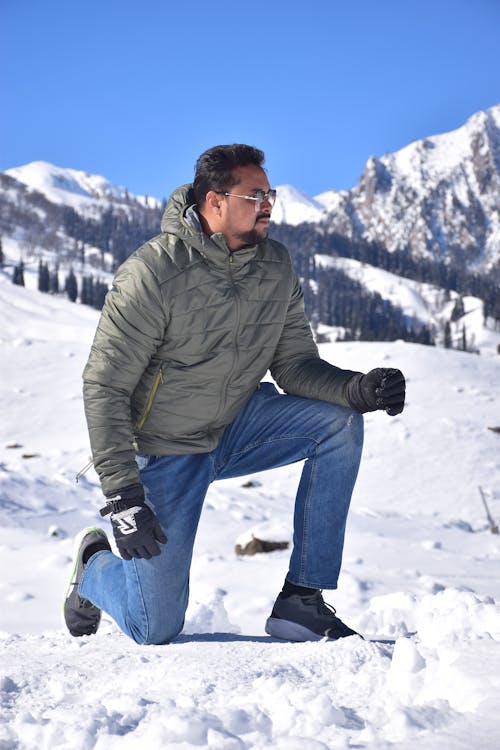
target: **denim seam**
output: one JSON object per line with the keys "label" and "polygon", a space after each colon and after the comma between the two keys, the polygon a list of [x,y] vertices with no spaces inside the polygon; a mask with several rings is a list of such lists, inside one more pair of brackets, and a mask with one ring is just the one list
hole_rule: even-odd
{"label": "denim seam", "polygon": [[[231,452],[227,458],[223,458],[221,464],[215,467],[216,475],[219,475],[227,464],[231,461],[231,459],[237,456],[241,456],[255,448],[274,443],[281,440],[293,440],[297,439],[306,440],[310,440],[316,444],[316,452],[321,442],[314,437],[301,435],[284,435],[282,436],[274,436],[271,438],[264,440],[260,440],[245,446],[245,448]],[[306,455],[301,459],[296,459],[296,462],[306,459]]]}
{"label": "denim seam", "polygon": [[303,523],[303,535],[301,556],[300,565],[300,580],[304,582],[305,576],[306,561],[309,539],[309,524],[311,489],[313,482],[314,475],[316,471],[319,444],[318,443],[316,450],[308,483],[306,499],[304,504]]}
{"label": "denim seam", "polygon": [[303,435],[285,434],[287,435],[274,436],[270,438],[252,443],[244,447],[244,449],[232,452],[230,455],[232,456],[244,454],[251,449],[281,440],[290,440],[297,439],[310,440],[316,443],[317,447],[320,445],[320,441],[313,437],[309,435]]}
{"label": "denim seam", "polygon": [[[215,478],[223,471],[225,466],[234,458],[237,456],[242,456],[255,448],[257,448],[277,442],[279,440],[312,440],[316,445],[316,451],[321,443],[309,435],[275,435],[271,438],[267,438],[266,440],[259,440],[246,446],[240,450],[234,451],[229,454],[229,456],[223,456],[221,462],[216,467],[214,460]],[[308,457],[304,455],[304,458],[297,458],[297,462],[302,461]]]}
{"label": "denim seam", "polygon": [[128,562],[130,562],[132,565],[135,577],[135,583],[142,607],[142,612],[145,625],[144,632],[145,637],[143,642],[147,643],[149,639],[149,622],[145,603],[142,588],[140,582],[140,578],[138,574],[135,558]]}
{"label": "denim seam", "polygon": [[294,580],[294,576],[290,577],[287,573],[287,579],[292,583],[298,585],[316,589],[336,590],[338,587],[338,583],[333,584],[329,581],[327,582],[319,581],[315,581],[307,579],[303,580]]}
{"label": "denim seam", "polygon": [[216,480],[215,479],[217,474],[217,470],[216,466],[215,461],[214,451],[209,454],[208,454],[211,467],[210,478],[210,483],[211,483]]}

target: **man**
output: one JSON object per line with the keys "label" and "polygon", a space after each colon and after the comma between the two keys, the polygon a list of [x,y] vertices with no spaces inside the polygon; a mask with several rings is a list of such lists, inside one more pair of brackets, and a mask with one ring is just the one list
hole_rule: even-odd
{"label": "man", "polygon": [[[335,589],[340,569],[346,519],[361,456],[363,429],[362,412],[382,409],[393,415],[403,411],[406,384],[399,370],[378,368],[366,374],[336,368],[320,358],[304,313],[302,293],[285,247],[267,237],[276,192],[269,187],[262,151],[246,145],[236,144],[211,148],[197,160],[194,184],[181,187],[171,195],[162,222],[162,233],[144,245],[121,266],[107,296],[84,375],[84,401],[94,461],[107,502],[101,513],[109,516],[120,557],[112,554],[105,532],[94,528],[81,533],[65,604],[66,623],[73,636],[96,633],[103,609],[138,643],[168,643],[182,630],[188,599],[189,575],[193,544],[204,499],[211,481],[252,473],[306,459],[295,501],[293,550],[285,583],[265,627],[270,636],[296,641],[334,639],[355,634],[322,599],[321,589]],[[286,395],[261,380],[268,370]]]}

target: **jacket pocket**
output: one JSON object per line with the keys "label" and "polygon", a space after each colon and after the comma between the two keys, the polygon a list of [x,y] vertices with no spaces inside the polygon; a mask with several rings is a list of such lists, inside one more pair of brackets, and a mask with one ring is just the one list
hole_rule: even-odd
{"label": "jacket pocket", "polygon": [[145,407],[143,413],[140,418],[136,424],[136,429],[141,430],[149,416],[152,408],[155,397],[160,386],[164,382],[163,373],[163,364],[157,372],[152,385]]}

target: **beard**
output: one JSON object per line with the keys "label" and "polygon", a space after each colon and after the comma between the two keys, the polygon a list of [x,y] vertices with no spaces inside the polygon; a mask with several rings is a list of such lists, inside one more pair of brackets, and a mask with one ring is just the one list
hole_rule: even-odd
{"label": "beard", "polygon": [[258,225],[259,219],[265,218],[269,218],[269,214],[261,214],[257,214],[256,221],[254,228],[250,230],[236,234],[235,237],[242,242],[243,242],[245,247],[254,245],[262,241],[267,238],[269,226],[266,224]]}

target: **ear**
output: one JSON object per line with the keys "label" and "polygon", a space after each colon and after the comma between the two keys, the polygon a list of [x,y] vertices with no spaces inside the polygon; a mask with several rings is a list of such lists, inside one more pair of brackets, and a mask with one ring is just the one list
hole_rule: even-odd
{"label": "ear", "polygon": [[213,214],[220,215],[221,213],[221,208],[222,198],[221,194],[212,190],[207,193],[206,198],[205,206],[208,211]]}

